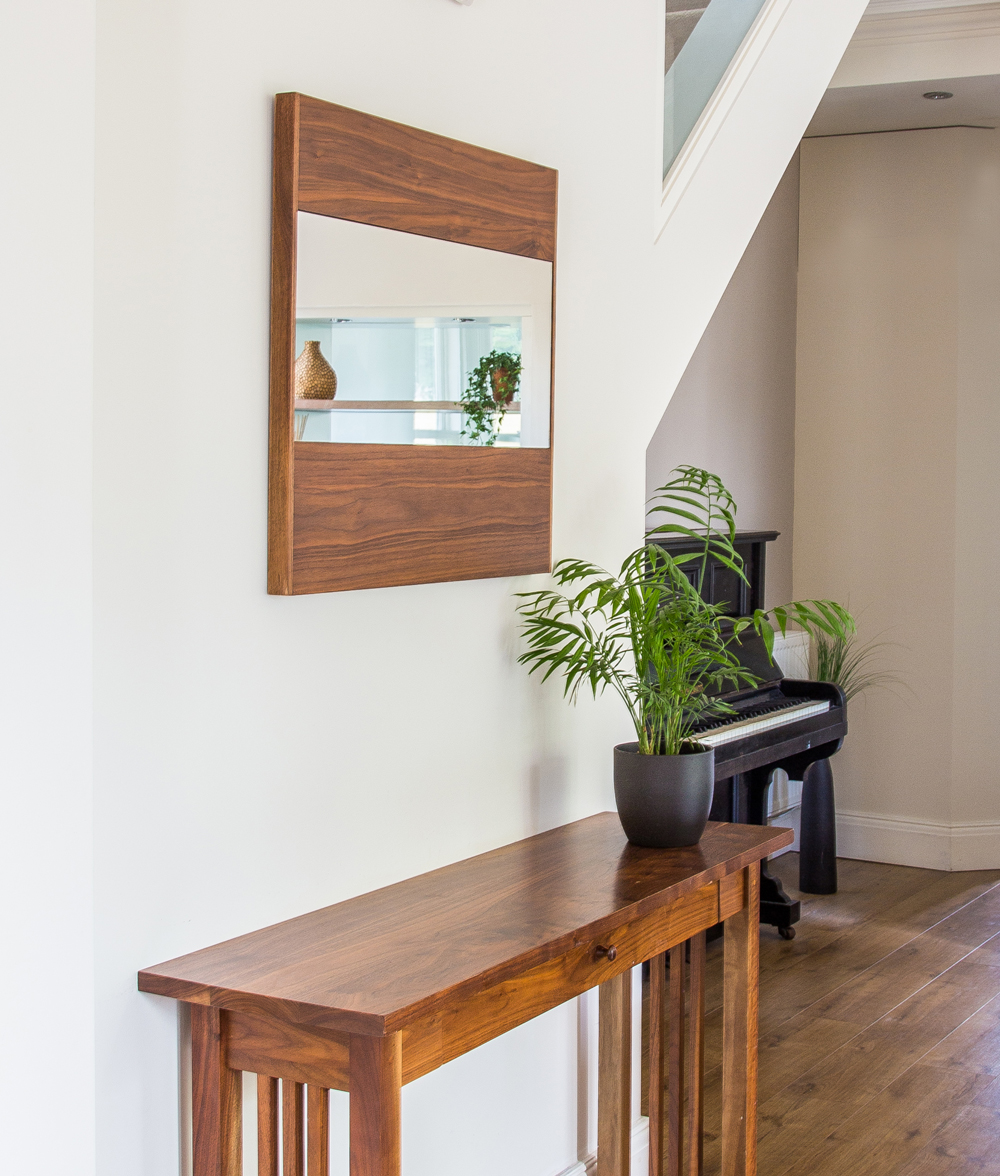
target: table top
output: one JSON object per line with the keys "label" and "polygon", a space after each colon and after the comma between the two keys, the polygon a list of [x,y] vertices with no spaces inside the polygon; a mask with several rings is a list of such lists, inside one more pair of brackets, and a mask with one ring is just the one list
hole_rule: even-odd
{"label": "table top", "polygon": [[139,975],[140,990],[193,1002],[249,1011],[269,1006],[292,1019],[342,1031],[375,1034],[393,1032],[434,1010],[435,1004],[474,993],[560,955],[589,938],[596,938],[791,844],[792,830],[710,821],[699,845],[673,850],[638,848],[627,843],[616,813],[601,813],[492,851],[143,970]]}

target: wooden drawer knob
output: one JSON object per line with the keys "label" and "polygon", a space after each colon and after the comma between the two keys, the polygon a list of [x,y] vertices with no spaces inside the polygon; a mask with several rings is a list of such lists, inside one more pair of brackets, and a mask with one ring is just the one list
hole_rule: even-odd
{"label": "wooden drawer knob", "polygon": [[612,963],[617,957],[617,949],[614,945],[607,947],[599,945],[595,948],[595,953],[598,958],[605,957]]}

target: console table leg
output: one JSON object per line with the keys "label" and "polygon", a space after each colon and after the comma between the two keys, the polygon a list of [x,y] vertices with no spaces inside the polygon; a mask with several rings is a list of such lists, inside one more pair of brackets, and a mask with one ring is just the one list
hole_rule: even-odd
{"label": "console table leg", "polygon": [[304,1120],[304,1085],[287,1079],[282,1081],[282,1176],[304,1176],[304,1145],[305,1141]]}
{"label": "console table leg", "polygon": [[401,1032],[382,1037],[352,1035],[350,1041],[350,1176],[401,1176],[401,1102],[402,1066]]}
{"label": "console table leg", "polygon": [[597,1176],[630,1176],[631,1108],[631,971],[627,970],[599,986],[598,1094],[598,1135]]}
{"label": "console table leg", "polygon": [[668,1125],[667,1170],[668,1176],[683,1176],[682,1167],[684,1153],[683,1122],[685,1094],[685,980],[687,943],[684,942],[670,949],[668,1069]]}
{"label": "console table leg", "polygon": [[664,1176],[664,1162],[666,1059],[666,953],[653,957],[650,961],[649,1014],[649,1083],[648,1090],[649,1134],[649,1176]]}
{"label": "console table leg", "polygon": [[755,1176],[756,1172],[759,924],[759,863],[755,863],[744,870],[746,903],[742,910],[728,918],[724,925],[724,976],[723,1067],[722,1176]]}
{"label": "console table leg", "polygon": [[703,1176],[703,1122],[705,975],[706,971],[706,933],[702,931],[690,939],[689,1044],[687,1059],[687,1110],[686,1114],[687,1176]]}
{"label": "console table leg", "polygon": [[308,1121],[307,1166],[307,1176],[329,1176],[330,1167],[329,1158],[329,1141],[330,1129],[329,1106],[329,1090],[310,1084],[307,1088],[307,1117]]}
{"label": "console table leg", "polygon": [[258,1176],[279,1176],[279,1164],[280,1142],[278,1121],[279,1089],[278,1079],[258,1074],[257,1081],[258,1149]]}
{"label": "console table leg", "polygon": [[193,1157],[193,1176],[242,1176],[242,1075],[226,1065],[223,1035],[225,1013],[216,1008],[199,1004],[191,1004]]}

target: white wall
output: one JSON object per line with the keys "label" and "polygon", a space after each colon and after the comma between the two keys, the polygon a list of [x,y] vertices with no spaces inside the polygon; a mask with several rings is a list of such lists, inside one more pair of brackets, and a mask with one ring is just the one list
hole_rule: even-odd
{"label": "white wall", "polygon": [[[566,709],[555,688],[540,690],[516,667],[510,581],[489,581],[286,599],[264,594],[270,125],[272,93],[293,88],[560,168],[555,553],[616,559],[642,534],[645,447],[828,81],[862,7],[858,0],[792,0],[655,247],[650,179],[658,147],[663,5],[497,1],[387,0],[382,4],[98,0],[95,115],[93,29],[83,5],[21,5],[9,38],[11,151],[15,284],[4,326],[13,330],[4,399],[13,437],[5,572],[2,607],[15,732],[0,748],[18,805],[13,865],[25,969],[11,976],[20,1026],[4,1045],[16,1124],[4,1137],[47,1142],[17,1162],[19,1174],[89,1171],[89,850],[94,849],[97,1167],[103,1176],[174,1176],[179,1166],[177,1013],[172,1003],[135,992],[136,968],[609,806],[611,744],[628,732],[613,702]],[[593,1130],[577,1123],[576,1011],[570,1005],[408,1088],[405,1099],[407,1172],[555,1173],[571,1164]],[[53,1139],[43,1089],[56,1039],[75,1097],[61,1100],[66,1135]],[[94,799],[89,805],[89,559],[94,561]],[[95,296],[93,539],[89,537],[89,306]],[[58,349],[42,342],[52,308],[68,308]],[[24,398],[39,385],[58,399],[58,415]],[[504,46],[500,78],[482,66],[497,44]],[[96,160],[96,221],[90,233],[91,160]]]}
{"label": "white wall", "polygon": [[1000,793],[997,788],[998,737],[989,701],[1000,640],[988,615],[990,590],[1000,572],[994,525],[999,498],[995,475],[1000,444],[997,374],[1000,369],[1000,146],[995,132],[961,128],[816,139],[802,146],[794,577],[795,594],[849,600],[866,638],[881,632],[901,645],[886,656],[913,689],[913,697],[876,690],[850,706],[851,735],[836,762],[840,850],[848,856],[957,869],[1000,867]]}
{"label": "white wall", "polygon": [[766,605],[791,600],[795,398],[796,276],[798,241],[798,156],[787,168],[646,450],[646,492],[649,499],[678,464],[694,464],[718,474],[736,498],[740,530],[780,530],[780,537],[768,545]]}
{"label": "white wall", "polygon": [[93,265],[94,6],[80,0],[42,0],[0,6],[0,102],[2,106],[0,204],[0,789],[0,1043],[0,1133],[4,1171],[86,1173],[94,1171],[93,944],[91,877],[91,440]]}

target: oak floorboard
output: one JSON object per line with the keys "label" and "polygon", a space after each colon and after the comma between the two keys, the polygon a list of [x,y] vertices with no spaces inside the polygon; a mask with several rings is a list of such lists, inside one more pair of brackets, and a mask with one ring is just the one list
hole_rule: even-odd
{"label": "oak floorboard", "polygon": [[808,1161],[811,1176],[890,1176],[912,1161],[951,1120],[989,1086],[990,1079],[971,1073],[951,1073],[916,1064],[857,1113],[846,1120],[831,1133]]}
{"label": "oak floorboard", "polygon": [[[840,893],[826,897],[797,892],[798,854],[786,854],[770,863],[788,893],[804,904],[797,938],[782,942],[772,927],[761,927],[759,1173],[776,1176],[1000,1176],[1000,871],[953,873],[840,860]],[[720,1172],[722,944],[714,941],[708,948],[705,1035],[705,1175]]]}
{"label": "oak floorboard", "polygon": [[956,1069],[989,1075],[993,1078],[1000,1078],[1000,995],[986,1004],[954,1031],[935,1046],[922,1060],[925,1066],[952,1070]]}
{"label": "oak floorboard", "polygon": [[974,1099],[975,1105],[1000,1109],[1000,1080],[996,1079],[992,1079],[987,1087]]}
{"label": "oak floorboard", "polygon": [[976,1106],[966,1106],[937,1133],[914,1159],[898,1171],[897,1176],[965,1176],[974,1172],[979,1176],[1000,1176],[1000,1111]]}
{"label": "oak floorboard", "polygon": [[793,1091],[859,1106],[877,1094],[958,1028],[998,992],[983,994],[938,980],[925,986],[855,1036],[790,1084]]}

